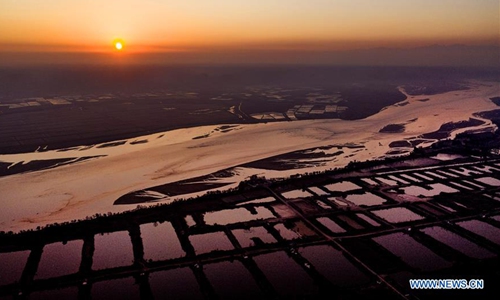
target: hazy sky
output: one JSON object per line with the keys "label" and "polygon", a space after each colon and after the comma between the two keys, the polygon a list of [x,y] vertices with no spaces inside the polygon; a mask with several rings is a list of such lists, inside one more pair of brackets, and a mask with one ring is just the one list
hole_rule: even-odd
{"label": "hazy sky", "polygon": [[111,42],[117,38],[124,39],[128,53],[140,52],[215,51],[233,49],[320,51],[358,49],[380,47],[412,47],[436,44],[462,44],[471,45],[498,44],[500,25],[499,21],[500,9],[500,0],[282,0],[91,0],[0,0],[0,51],[27,52],[101,52],[112,51]]}

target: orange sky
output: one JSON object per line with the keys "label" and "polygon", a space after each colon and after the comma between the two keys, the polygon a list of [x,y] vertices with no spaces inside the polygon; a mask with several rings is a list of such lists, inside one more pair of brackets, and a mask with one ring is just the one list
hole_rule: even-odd
{"label": "orange sky", "polygon": [[[413,48],[432,45],[492,45],[499,48],[500,24],[500,1],[494,0],[269,0],[244,1],[240,0],[48,0],[0,0],[0,64],[63,63],[269,63],[335,63],[400,64],[410,60],[401,58],[390,63],[391,53],[383,53],[376,57],[369,53],[352,56],[344,51],[380,48]],[[459,50],[447,64],[462,62],[486,66],[498,63],[498,51],[489,49],[486,53],[479,48],[475,50]],[[431,58],[444,57],[430,52],[409,63],[418,64],[426,63]],[[119,53],[112,47],[115,39],[124,40],[125,48]],[[432,64],[441,64],[439,58]]]}
{"label": "orange sky", "polygon": [[376,1],[368,0],[282,0],[266,1],[218,0],[209,1],[201,0],[167,1],[155,0],[44,0],[0,0],[0,49],[14,51],[110,51],[113,39],[122,38],[127,44],[127,51],[191,51],[211,49],[251,48],[264,49],[288,48],[295,49],[351,49],[373,47],[409,47],[433,44],[487,44],[498,43],[499,31],[499,0],[380,0]]}

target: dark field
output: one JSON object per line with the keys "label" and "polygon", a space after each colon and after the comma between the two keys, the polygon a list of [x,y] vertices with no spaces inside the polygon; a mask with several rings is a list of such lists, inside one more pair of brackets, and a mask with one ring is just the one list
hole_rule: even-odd
{"label": "dark field", "polygon": [[[327,118],[360,119],[376,113],[384,107],[404,100],[405,96],[396,89],[403,85],[413,93],[422,92],[427,94],[443,92],[463,87],[462,82],[471,77],[488,79],[497,76],[498,71],[474,69],[362,67],[307,67],[281,66],[242,67],[172,66],[168,67],[144,66],[52,67],[0,69],[0,153],[11,153],[33,151],[37,149],[56,149],[82,145],[89,145],[180,128],[204,125],[264,122]],[[446,75],[447,81],[441,78]]]}

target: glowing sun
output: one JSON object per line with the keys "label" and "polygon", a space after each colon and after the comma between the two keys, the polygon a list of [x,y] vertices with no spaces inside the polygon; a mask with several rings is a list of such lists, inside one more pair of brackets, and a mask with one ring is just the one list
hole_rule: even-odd
{"label": "glowing sun", "polygon": [[115,44],[115,48],[118,50],[122,50],[123,46],[121,42],[116,42]]}
{"label": "glowing sun", "polygon": [[115,40],[113,43],[114,49],[118,51],[121,51],[124,47],[124,42],[121,40]]}

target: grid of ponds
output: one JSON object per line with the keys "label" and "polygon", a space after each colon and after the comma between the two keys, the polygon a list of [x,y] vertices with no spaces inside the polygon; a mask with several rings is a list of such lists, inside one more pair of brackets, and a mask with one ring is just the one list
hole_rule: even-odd
{"label": "grid of ponds", "polygon": [[[500,166],[479,161],[465,166],[442,165],[430,168],[417,168],[381,173],[367,173],[352,177],[321,176],[311,179],[263,188],[258,192],[222,200],[213,208],[198,206],[175,213],[141,216],[101,230],[93,227],[87,232],[74,237],[66,235],[61,239],[31,232],[30,241],[15,236],[0,244],[0,299],[74,299],[144,298],[161,299],[168,295],[173,298],[205,299],[310,298],[325,294],[357,297],[375,294],[388,299],[400,297],[411,298],[420,294],[409,289],[408,279],[450,274],[455,270],[477,272],[498,265],[500,250]],[[402,196],[413,196],[411,202]]]}

